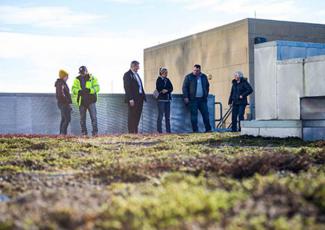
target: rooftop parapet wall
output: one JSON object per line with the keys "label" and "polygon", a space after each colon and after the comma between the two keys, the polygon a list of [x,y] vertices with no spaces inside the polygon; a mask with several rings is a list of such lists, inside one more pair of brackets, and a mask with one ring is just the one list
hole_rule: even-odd
{"label": "rooftop parapet wall", "polygon": [[[60,116],[60,112],[57,105],[55,94],[32,94],[0,93],[0,134],[47,134],[51,135],[59,133]],[[97,111],[98,126],[100,135],[127,133],[127,105],[124,101],[124,94],[100,94],[96,103]],[[171,124],[172,132],[177,133],[183,133],[192,132],[189,108],[185,106],[181,95],[173,95],[173,99],[171,103]],[[139,128],[140,133],[157,133],[157,118],[158,114],[157,101],[153,96],[147,95],[147,101],[144,106]],[[80,117],[78,108],[74,106],[72,114],[72,119],[67,133],[74,135],[80,135]],[[213,129],[215,116],[214,111],[214,96],[209,94],[208,104],[210,119],[210,123]],[[200,132],[205,130],[201,116],[198,116]],[[87,115],[87,128],[90,133],[91,125],[89,115]]]}

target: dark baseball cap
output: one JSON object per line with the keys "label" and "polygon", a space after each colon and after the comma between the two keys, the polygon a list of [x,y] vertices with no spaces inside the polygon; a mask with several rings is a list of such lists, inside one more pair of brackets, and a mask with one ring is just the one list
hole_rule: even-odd
{"label": "dark baseball cap", "polygon": [[87,72],[88,71],[86,66],[82,66],[80,67],[79,68],[79,73],[83,74]]}

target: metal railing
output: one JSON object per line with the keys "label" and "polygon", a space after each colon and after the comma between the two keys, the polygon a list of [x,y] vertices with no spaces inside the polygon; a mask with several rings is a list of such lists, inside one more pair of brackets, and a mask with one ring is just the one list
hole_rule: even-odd
{"label": "metal railing", "polygon": [[[229,108],[223,116],[222,107],[223,109],[223,107],[221,102],[215,102],[216,105],[219,105],[220,111],[220,117],[219,119],[215,119],[216,123],[217,121],[219,122],[216,126],[216,128],[220,128],[219,129],[224,127],[225,125],[225,123],[229,117],[232,112],[232,106],[231,104]],[[226,128],[230,128],[231,126],[231,122],[230,125]]]}

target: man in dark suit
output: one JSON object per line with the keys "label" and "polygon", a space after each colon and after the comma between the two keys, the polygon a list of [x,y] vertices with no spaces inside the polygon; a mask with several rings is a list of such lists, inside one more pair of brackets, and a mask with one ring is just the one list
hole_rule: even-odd
{"label": "man in dark suit", "polygon": [[137,61],[132,61],[131,64],[130,70],[125,73],[123,79],[124,83],[125,95],[125,102],[128,103],[128,129],[129,133],[138,133],[138,127],[143,107],[143,102],[146,101],[146,97],[142,81],[138,73],[139,68],[139,62]]}

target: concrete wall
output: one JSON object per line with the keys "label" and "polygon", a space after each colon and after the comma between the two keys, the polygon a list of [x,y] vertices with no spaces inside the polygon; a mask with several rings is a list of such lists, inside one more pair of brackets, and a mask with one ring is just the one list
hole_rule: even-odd
{"label": "concrete wall", "polygon": [[282,61],[277,63],[276,73],[276,105],[275,109],[276,113],[276,119],[295,120],[300,120],[300,97],[304,96],[303,89],[303,72],[304,68],[302,59],[294,59],[287,61]]}
{"label": "concrete wall", "polygon": [[[300,119],[300,97],[309,96],[316,96],[325,95],[325,89],[324,84],[319,84],[323,76],[322,72],[325,67],[324,62],[324,58],[320,56],[302,59],[310,55],[325,54],[325,44],[320,44],[296,42],[292,42],[276,41],[257,45],[255,51],[255,90],[256,120],[268,120],[281,119],[285,120],[296,119]],[[293,57],[303,57],[299,59],[288,59]]]}
{"label": "concrete wall", "polygon": [[249,18],[248,20],[249,30],[248,29],[249,35],[249,72],[250,80],[253,84],[254,80],[254,42],[254,37],[263,37],[267,39],[267,41],[283,40],[286,41],[310,42],[319,43],[325,43],[325,24],[316,24],[299,22],[277,21],[273,20],[269,20],[253,19]]}
{"label": "concrete wall", "polygon": [[[6,93],[0,95],[0,134],[59,134],[60,112],[56,104],[56,99],[54,94],[14,94]],[[98,122],[99,134],[112,134],[127,133],[127,104],[124,103],[124,94],[101,94],[96,105]],[[173,133],[186,133],[192,131],[190,120],[189,107],[184,105],[181,95],[174,95],[171,107],[171,128]],[[152,96],[148,96],[147,101],[144,105],[141,121],[139,127],[140,133],[156,133],[157,115],[158,115],[157,102]],[[76,135],[80,135],[80,118],[78,108],[74,106],[72,114],[72,118],[68,133]],[[211,125],[214,129],[214,96],[209,94],[208,105]],[[199,115],[199,127],[200,131],[205,131],[201,115]],[[88,133],[91,133],[91,125],[89,115],[87,113],[87,123]],[[163,130],[165,128],[163,120]]]}
{"label": "concrete wall", "polygon": [[[271,20],[247,19],[249,22],[249,75],[251,83],[254,85],[255,80],[254,57],[254,37],[263,37],[267,39],[267,41],[273,41],[277,40],[305,42],[325,43],[325,24],[317,24],[298,22],[279,21]],[[251,107],[254,118],[255,118],[255,93],[251,97]]]}
{"label": "concrete wall", "polygon": [[[227,102],[230,90],[232,75],[234,71],[241,70],[254,86],[254,37],[265,37],[268,41],[281,40],[318,42],[325,43],[325,25],[317,24],[289,22],[268,20],[252,19],[245,19],[239,21],[173,41],[149,48],[144,50],[144,78],[145,86],[148,92],[153,91],[159,67],[164,66],[168,66],[170,77],[175,87],[175,92],[181,93],[181,87],[184,75],[191,71],[193,64],[198,63],[202,65],[204,72],[212,75],[211,84],[211,93],[216,95],[216,101],[223,102],[224,112],[228,109]],[[250,96],[251,104],[250,110],[254,113],[254,94]]]}
{"label": "concrete wall", "polygon": [[255,119],[276,119],[277,115],[276,110],[276,64],[276,51],[275,46],[270,46],[265,47],[261,48],[255,48],[255,79],[254,84],[255,106]]}
{"label": "concrete wall", "polygon": [[319,56],[313,57],[306,59],[304,69],[304,96],[324,96],[325,94],[325,85],[324,81],[325,79],[325,55],[323,56]]}

